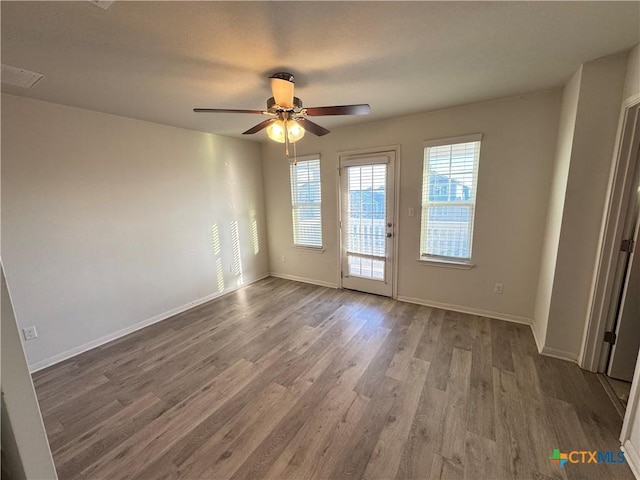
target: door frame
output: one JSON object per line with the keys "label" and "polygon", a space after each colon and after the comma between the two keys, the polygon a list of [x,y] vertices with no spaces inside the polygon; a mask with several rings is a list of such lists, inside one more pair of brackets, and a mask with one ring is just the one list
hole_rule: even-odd
{"label": "door frame", "polygon": [[337,217],[338,221],[337,230],[337,242],[339,254],[337,260],[338,284],[338,288],[343,289],[342,265],[344,250],[342,230],[342,208],[343,198],[341,180],[341,159],[344,157],[360,155],[369,155],[374,156],[392,152],[395,154],[394,169],[394,187],[393,202],[394,226],[392,254],[393,254],[391,274],[392,282],[392,294],[391,298],[396,299],[397,295],[398,271],[398,260],[400,228],[400,213],[399,209],[400,187],[400,144],[375,147],[370,147],[352,150],[337,151],[337,174],[336,178],[337,192],[337,206],[338,212]]}
{"label": "door frame", "polygon": [[605,371],[608,356],[603,339],[606,329],[614,319],[611,312],[615,309],[615,289],[618,266],[618,255],[633,186],[635,169],[640,167],[638,159],[638,145],[640,141],[640,94],[636,94],[623,102],[619,123],[607,194],[606,203],[587,315],[582,347],[578,361],[580,367],[589,371],[601,373]]}

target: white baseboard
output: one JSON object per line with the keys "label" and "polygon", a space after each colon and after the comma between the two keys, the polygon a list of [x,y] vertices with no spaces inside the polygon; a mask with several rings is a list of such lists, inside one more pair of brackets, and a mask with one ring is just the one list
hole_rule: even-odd
{"label": "white baseboard", "polygon": [[532,332],[537,348],[538,352],[542,355],[575,363],[578,363],[578,355],[568,352],[560,350],[545,346],[544,342],[539,339],[536,334],[533,323],[532,322],[531,327]]}
{"label": "white baseboard", "polygon": [[63,361],[87,351],[129,334],[153,324],[167,319],[173,316],[215,299],[265,278],[270,274],[262,274],[246,282],[242,285],[227,288],[221,292],[216,292],[201,298],[175,308],[117,331],[61,353],[29,365],[29,371],[33,373]]}
{"label": "white baseboard", "polygon": [[448,310],[480,316],[503,320],[521,324],[531,325],[533,320],[529,318],[515,315],[507,314],[462,306],[431,301],[419,298],[402,296],[398,296],[397,300],[426,306]]}
{"label": "white baseboard", "polygon": [[327,282],[322,281],[314,279],[304,277],[300,277],[291,275],[278,273],[274,272],[270,272],[270,276],[284,279],[306,283],[337,289],[338,285],[337,283]]}
{"label": "white baseboard", "polygon": [[640,455],[639,453],[629,439],[627,439],[621,448],[624,451],[626,460],[636,479],[640,480]]}
{"label": "white baseboard", "polygon": [[531,328],[535,343],[540,354],[551,357],[572,362],[577,363],[577,355],[572,353],[544,346],[536,336],[533,326],[533,320],[534,319],[510,314],[506,314],[461,306],[430,301],[412,297],[398,296],[396,300],[412,303],[464,313],[492,318],[517,323],[529,325]]}
{"label": "white baseboard", "polygon": [[571,361],[572,362],[577,363],[578,355],[573,353],[560,350],[545,346],[543,346],[541,350],[539,348],[539,352],[543,355],[563,360]]}

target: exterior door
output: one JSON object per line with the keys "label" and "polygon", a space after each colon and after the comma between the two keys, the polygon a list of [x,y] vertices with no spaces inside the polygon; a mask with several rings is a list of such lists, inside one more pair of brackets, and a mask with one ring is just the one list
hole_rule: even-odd
{"label": "exterior door", "polygon": [[340,158],[342,259],[341,258],[342,287],[355,290],[392,297],[393,289],[394,217],[394,187],[395,151],[363,155],[346,156]]}

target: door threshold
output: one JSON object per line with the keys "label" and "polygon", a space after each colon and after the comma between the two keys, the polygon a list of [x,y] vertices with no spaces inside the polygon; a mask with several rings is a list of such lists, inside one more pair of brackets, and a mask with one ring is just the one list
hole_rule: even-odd
{"label": "door threshold", "polygon": [[356,292],[375,296],[388,299],[394,300],[395,299],[391,296],[383,294],[371,292],[363,290],[359,290],[355,288],[341,287],[341,289],[349,290],[352,291]]}
{"label": "door threshold", "polygon": [[[597,376],[610,399],[619,415],[621,419],[624,419],[627,403],[629,393],[622,393],[619,388],[614,389],[611,382],[616,382],[621,384],[625,384],[629,382],[618,381],[614,379],[610,379],[606,374],[598,373]],[[630,389],[630,383],[629,385],[629,391]]]}

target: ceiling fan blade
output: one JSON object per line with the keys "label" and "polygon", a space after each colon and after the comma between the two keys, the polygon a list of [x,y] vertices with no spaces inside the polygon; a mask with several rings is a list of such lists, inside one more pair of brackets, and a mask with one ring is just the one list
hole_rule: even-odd
{"label": "ceiling fan blade", "polygon": [[327,129],[305,118],[299,118],[295,120],[306,130],[317,136],[322,136],[331,132]]}
{"label": "ceiling fan blade", "polygon": [[193,111],[199,113],[203,112],[208,113],[235,113],[258,114],[267,114],[269,113],[261,110],[254,110],[232,109],[225,109],[203,108],[194,108]]}
{"label": "ceiling fan blade", "polygon": [[270,77],[270,83],[274,99],[276,104],[285,109],[289,109],[294,107],[293,101],[294,95],[294,82],[278,78]]}
{"label": "ceiling fan blade", "polygon": [[256,125],[243,133],[243,135],[256,133],[269,126],[272,122],[276,121],[275,117],[264,121]]}
{"label": "ceiling fan blade", "polygon": [[314,107],[306,108],[306,114],[310,116],[344,115],[365,115],[370,113],[370,106],[367,104],[357,104],[355,105],[334,106]]}

